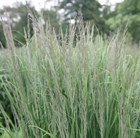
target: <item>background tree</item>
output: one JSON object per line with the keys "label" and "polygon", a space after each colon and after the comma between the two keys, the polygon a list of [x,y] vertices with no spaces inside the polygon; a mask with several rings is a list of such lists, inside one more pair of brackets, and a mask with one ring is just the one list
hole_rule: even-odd
{"label": "background tree", "polygon": [[138,0],[125,0],[121,3],[117,4],[115,10],[112,15],[113,15],[112,17],[108,19],[107,23],[110,27],[111,29],[115,30],[119,27],[120,27],[124,28],[127,24],[128,25],[127,28],[128,28],[128,32],[131,36],[134,42],[139,42],[140,40],[140,36],[139,38],[140,32],[140,1]]}
{"label": "background tree", "polygon": [[[11,7],[7,6],[0,10],[1,15],[3,19],[8,18],[5,22],[7,22],[7,21],[11,23],[12,30],[13,32],[14,40],[16,44],[16,46],[22,46],[22,42],[24,45],[26,41],[24,35],[24,31],[25,29],[27,33],[29,28],[30,31],[30,34],[28,33],[29,36],[26,37],[31,37],[33,34],[33,29],[31,23],[33,21],[29,20],[28,19],[28,14],[30,13],[34,14],[35,17],[39,15],[38,14],[34,7],[29,3],[24,4],[20,3],[16,3],[14,7]],[[5,46],[4,38],[2,37],[1,36],[0,40]],[[2,32],[2,28],[0,31]]]}
{"label": "background tree", "polygon": [[[15,44],[16,42],[16,46],[21,46],[25,44],[26,43],[24,31],[28,32],[27,35],[28,38],[32,37],[33,33],[33,31],[32,20],[28,18],[30,17],[27,15],[30,13],[32,13],[34,17],[38,20],[39,16],[38,12],[37,12],[33,6],[31,6],[31,3],[27,2],[28,3],[24,4],[17,2],[14,7],[11,7],[7,6],[2,9],[0,9],[0,15],[1,15],[3,19],[8,18],[7,20],[10,21],[13,33]],[[44,20],[50,22],[51,25],[55,30],[57,33],[59,29],[59,25],[60,21],[59,20],[60,18],[55,8],[49,10],[43,9],[41,9],[41,11],[43,14],[43,16]],[[3,30],[2,24],[0,24],[0,40],[4,47],[6,46]],[[7,22],[6,20],[5,22]]]}
{"label": "background tree", "polygon": [[48,22],[50,23],[53,28],[54,28],[56,32],[59,32],[60,23],[60,19],[59,15],[55,9],[48,10],[44,9],[42,9],[41,12],[43,13],[43,17],[45,21],[45,23]]}
{"label": "background tree", "polygon": [[24,30],[27,32],[30,32],[26,34],[29,36],[27,36],[28,38],[32,36],[33,34],[33,28],[31,18],[30,20],[28,14],[31,13],[36,17],[37,15],[38,17],[38,14],[34,7],[29,3],[24,4],[20,3],[20,5],[19,3],[17,7],[16,5],[15,11],[18,15],[19,19],[18,21],[13,28],[13,32],[15,40],[17,40],[17,45],[19,41],[20,42],[24,44],[25,44],[26,40],[25,41]]}
{"label": "background tree", "polygon": [[97,0],[85,0],[87,1],[83,0],[62,0],[64,1],[60,2],[60,6],[59,7],[60,9],[64,9],[65,11],[65,12],[64,16],[67,21],[71,19],[76,19],[75,16],[76,18],[79,14],[79,12],[81,12],[83,17],[83,19],[85,22],[88,21],[92,22],[99,30],[100,31],[105,31],[105,27],[106,27],[103,15],[101,10],[102,6]]}

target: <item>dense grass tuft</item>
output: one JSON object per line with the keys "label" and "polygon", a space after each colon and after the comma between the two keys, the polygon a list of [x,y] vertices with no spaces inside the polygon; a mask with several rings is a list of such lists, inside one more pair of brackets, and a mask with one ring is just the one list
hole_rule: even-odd
{"label": "dense grass tuft", "polygon": [[[31,41],[27,41],[27,46],[20,49],[11,48],[14,50],[6,50],[2,59],[4,63],[3,68],[8,73],[8,79],[6,80],[1,79],[6,94],[10,102],[16,123],[16,127],[20,129],[24,138],[106,138],[139,138],[140,134],[140,71],[140,62],[139,55],[130,54],[123,42],[124,37],[119,35],[119,34],[109,40],[102,37],[99,35],[94,37],[94,29],[88,25],[85,27],[80,27],[70,26],[67,35],[60,34],[60,39],[56,37],[56,33],[47,27],[46,31],[41,31],[35,34]],[[1,109],[6,119],[10,122],[3,108]],[[75,35],[75,30],[78,31],[78,36]]]}

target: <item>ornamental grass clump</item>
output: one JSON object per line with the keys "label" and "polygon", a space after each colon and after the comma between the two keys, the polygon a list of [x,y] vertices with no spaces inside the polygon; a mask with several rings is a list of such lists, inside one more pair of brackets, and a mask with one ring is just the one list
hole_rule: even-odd
{"label": "ornamental grass clump", "polygon": [[8,74],[8,79],[4,81],[1,79],[4,91],[10,103],[14,119],[14,124],[6,114],[5,109],[1,107],[1,110],[7,122],[9,122],[12,127],[21,131],[24,138],[103,138],[139,138],[140,134],[140,71],[140,64],[139,53],[135,55],[130,54],[123,42],[125,38],[120,33],[116,35],[111,39],[106,39],[99,35],[94,35],[94,28],[89,25],[84,26],[80,25],[75,26],[70,25],[66,34],[61,33],[57,36],[51,27],[46,27],[45,32],[41,27],[39,32],[34,32],[33,38],[29,42],[27,39],[27,45],[19,49],[12,47],[15,50],[7,50],[3,56],[3,62],[5,62],[3,68]]}

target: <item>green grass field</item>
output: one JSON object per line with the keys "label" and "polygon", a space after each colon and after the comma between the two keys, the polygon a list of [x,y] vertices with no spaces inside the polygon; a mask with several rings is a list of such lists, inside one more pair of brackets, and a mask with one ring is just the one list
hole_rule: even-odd
{"label": "green grass field", "polygon": [[11,134],[11,138],[92,138],[140,138],[140,58],[140,54],[137,50],[134,55],[130,48],[128,50],[124,35],[118,34],[107,39],[99,35],[94,36],[94,29],[88,26],[84,27],[78,26],[78,36],[75,40],[75,27],[73,26],[69,27],[68,35],[59,34],[61,39],[57,39],[55,33],[50,29],[48,29],[44,32],[36,33],[33,39],[27,43],[27,46],[19,49],[12,48],[11,50],[5,50],[0,58],[2,71],[1,75],[6,74],[5,76],[0,77],[0,81],[3,87],[3,91],[10,103],[11,107],[16,122],[14,125],[9,118],[2,104],[0,104],[2,113],[7,123],[7,128],[5,129],[11,129],[11,133],[20,131],[19,137]]}

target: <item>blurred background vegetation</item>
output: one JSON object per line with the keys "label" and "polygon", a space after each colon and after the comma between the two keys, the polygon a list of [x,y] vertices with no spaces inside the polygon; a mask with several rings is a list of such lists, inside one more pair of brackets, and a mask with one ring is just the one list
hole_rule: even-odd
{"label": "blurred background vegetation", "polygon": [[[95,0],[72,0],[74,1],[68,0],[60,0],[57,5],[53,6],[49,9],[47,9],[43,8],[38,11],[42,13],[42,17],[41,17],[44,23],[49,21],[52,26],[58,34],[60,26],[64,29],[62,30],[65,31],[69,23],[77,23],[79,19],[79,16],[82,16],[83,18],[84,23],[89,22],[95,25],[95,28],[99,28],[94,31],[104,35],[111,35],[113,31],[114,32],[115,32],[119,29],[124,30],[126,26],[127,28],[127,35],[129,40],[134,43],[139,43],[140,39],[140,1],[138,0],[125,0],[120,3],[115,4],[114,6],[106,4],[102,5],[99,1]],[[4,6],[4,7],[0,9],[0,14],[1,18],[0,19],[2,22],[0,22],[0,41],[5,48],[6,46],[5,38],[4,36],[2,23],[3,21],[6,25],[8,19],[9,20],[11,24],[15,42],[16,46],[20,46],[26,42],[25,37],[25,30],[27,33],[30,27],[30,35],[29,33],[27,37],[31,37],[33,34],[33,30],[31,22],[33,21],[29,20],[28,19],[28,14],[31,13],[39,20],[39,16],[38,12],[32,4],[31,2],[22,3],[20,2],[16,2],[14,6]],[[53,0],[48,0],[51,1],[55,1]]]}

